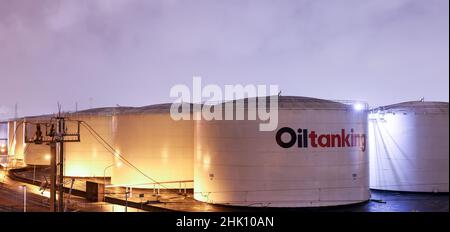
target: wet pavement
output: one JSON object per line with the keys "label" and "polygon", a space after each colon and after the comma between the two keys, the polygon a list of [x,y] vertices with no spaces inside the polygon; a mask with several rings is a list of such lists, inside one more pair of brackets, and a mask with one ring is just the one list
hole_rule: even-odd
{"label": "wet pavement", "polygon": [[[371,190],[371,200],[361,203],[352,205],[328,207],[306,208],[259,208],[237,207],[209,204],[197,201],[192,198],[192,190],[188,190],[186,195],[183,190],[161,190],[160,194],[156,194],[155,190],[151,189],[143,189],[133,188],[130,194],[125,198],[125,187],[111,187],[106,190],[105,194],[107,200],[117,204],[99,203],[92,204],[85,203],[89,209],[88,211],[98,211],[102,212],[107,211],[111,212],[124,211],[118,204],[125,205],[125,200],[130,203],[136,208],[140,208],[152,211],[149,207],[156,210],[160,209],[164,211],[205,212],[240,212],[249,211],[253,212],[264,211],[290,211],[313,212],[449,212],[449,193],[412,193]],[[33,169],[29,169],[25,171],[18,173],[21,177],[31,179],[33,178],[42,180],[46,173],[46,169],[37,170],[35,174]],[[77,178],[74,185],[74,189],[85,191],[85,181],[88,180],[104,183],[104,178]],[[130,206],[127,211],[132,211]],[[109,184],[109,178],[105,180]],[[134,211],[140,211],[135,208]]]}
{"label": "wet pavement", "polygon": [[308,212],[449,212],[449,193],[417,193],[397,192],[389,191],[371,190],[371,198],[369,201],[356,204],[349,205],[328,207],[306,208],[276,209],[270,209],[276,211],[283,211]]}
{"label": "wet pavement", "polygon": [[[26,212],[47,212],[50,210],[49,203],[49,194],[48,189],[44,191],[38,186],[37,182],[33,184],[20,182],[9,177],[6,170],[0,167],[0,212],[24,212],[23,197],[23,186],[26,186]],[[90,202],[83,197],[79,197],[71,195],[69,200],[69,194],[64,194],[64,201],[67,206],[67,212],[142,212],[142,210],[129,207],[127,208],[121,205],[113,204],[105,202],[95,202],[97,203]],[[78,184],[77,187],[86,185],[81,181],[77,179]],[[22,177],[28,176],[28,174],[23,174]]]}

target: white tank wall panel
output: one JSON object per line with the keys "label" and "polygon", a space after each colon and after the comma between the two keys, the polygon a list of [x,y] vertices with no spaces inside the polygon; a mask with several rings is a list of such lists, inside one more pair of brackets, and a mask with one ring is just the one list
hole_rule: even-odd
{"label": "white tank wall panel", "polygon": [[[50,165],[50,157],[51,159],[50,150],[50,146],[43,143],[42,144],[26,143],[24,153],[24,163],[27,165]],[[27,135],[29,140],[34,139],[36,131],[36,127],[33,123],[42,122],[49,122],[52,116],[44,115],[43,116],[39,116],[27,118],[26,117],[25,121],[27,125]],[[41,130],[44,135],[46,131],[45,126],[41,126]]]}
{"label": "white tank wall panel", "polygon": [[448,137],[449,133],[448,116],[448,104],[420,102],[409,103],[407,109],[404,104],[399,104],[384,111],[371,113],[369,122],[370,148],[371,188],[377,189],[399,191],[430,192],[448,192],[449,164],[449,152]]}
{"label": "white tank wall panel", "polygon": [[30,165],[50,165],[50,146],[43,144],[34,144],[30,143],[26,145],[27,147],[25,153],[24,160],[25,164]]}
{"label": "white tank wall panel", "polygon": [[[5,153],[6,153],[8,145],[9,138],[8,127],[8,122],[0,122],[0,147],[3,149],[5,149]],[[2,155],[4,153],[0,151],[0,155]]]}
{"label": "white tank wall panel", "polygon": [[14,142],[15,142],[14,137],[14,121],[8,121],[8,155],[13,155],[15,147]]}
{"label": "white tank wall panel", "polygon": [[8,139],[8,122],[0,122],[0,140],[7,139]]}
{"label": "white tank wall panel", "polygon": [[[194,195],[195,199],[211,203],[247,206],[292,207],[339,205],[367,201],[369,197],[369,174],[368,159],[365,151],[355,147],[317,148],[298,148],[297,144],[289,148],[282,148],[276,143],[275,136],[277,130],[269,132],[262,132],[258,130],[259,122],[246,120],[240,121],[203,121],[196,121],[195,140],[195,180]],[[340,133],[342,129],[350,130],[352,128],[358,133],[366,133],[367,125],[367,114],[363,112],[355,112],[350,109],[332,110],[318,109],[316,110],[294,109],[281,108],[279,112],[279,121],[278,128],[289,127],[295,130],[299,128],[313,130],[319,133]]]}
{"label": "white tank wall panel", "polygon": [[19,119],[15,120],[13,120],[9,122],[9,143],[10,147],[8,151],[9,155],[14,157],[16,159],[24,159],[24,150],[26,146],[24,142],[24,127],[23,120]]}
{"label": "white tank wall panel", "polygon": [[[191,120],[173,121],[168,112],[150,112],[145,113],[117,115],[114,120],[115,135],[114,140],[114,145],[117,151],[130,162],[152,179],[150,179],[145,176],[119,159],[115,158],[116,164],[121,163],[123,165],[113,167],[112,174],[112,183],[116,185],[136,185],[136,187],[153,188],[153,182],[164,182],[193,180],[193,138],[194,122]],[[162,188],[179,188],[179,183],[164,183]],[[193,188],[192,182],[186,184],[186,188]]]}
{"label": "white tank wall panel", "polygon": [[[65,176],[92,177],[103,177],[105,172],[106,177],[112,175],[103,170],[114,162],[113,154],[106,149],[87,129],[84,125],[80,126],[81,142],[68,142],[64,144],[65,148]],[[107,115],[92,115],[86,114],[78,115],[74,114],[67,118],[71,120],[78,120],[83,121],[89,125],[109,144],[113,144],[112,117]],[[77,132],[77,123],[73,121],[67,121],[66,126],[69,132]]]}
{"label": "white tank wall panel", "polygon": [[[81,142],[68,142],[64,143],[64,149],[65,163],[64,172],[66,176],[89,177],[103,177],[105,168],[113,163],[113,154],[106,150],[84,126],[80,126]],[[66,127],[68,133],[76,133],[78,129],[77,120],[85,121],[89,125],[104,139],[112,145],[112,117],[106,114],[87,114],[79,113],[77,114],[70,114],[66,115]],[[27,144],[28,148],[25,151],[25,163],[28,165],[49,165],[50,146],[45,144]],[[26,119],[31,122],[34,120],[41,122],[49,121],[51,117],[37,117]]]}

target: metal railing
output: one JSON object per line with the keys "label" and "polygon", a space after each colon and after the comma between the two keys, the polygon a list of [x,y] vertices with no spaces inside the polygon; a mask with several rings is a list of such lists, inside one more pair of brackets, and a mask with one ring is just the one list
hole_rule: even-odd
{"label": "metal railing", "polygon": [[159,196],[161,191],[161,185],[164,184],[178,184],[178,193],[186,195],[187,193],[187,183],[192,183],[195,181],[191,180],[180,180],[176,181],[165,181],[154,183],[142,183],[138,184],[118,185],[111,185],[105,186],[105,188],[122,187],[131,189],[131,193],[133,187],[146,186],[152,185],[153,195]]}

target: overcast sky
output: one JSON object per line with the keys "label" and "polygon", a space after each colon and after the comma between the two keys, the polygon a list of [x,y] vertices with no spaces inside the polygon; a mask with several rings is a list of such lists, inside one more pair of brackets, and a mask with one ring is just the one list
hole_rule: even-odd
{"label": "overcast sky", "polygon": [[18,104],[19,116],[55,112],[57,100],[61,102],[64,110],[74,110],[77,101],[79,108],[122,105],[137,106],[173,101],[169,95],[170,87],[180,83],[191,85],[193,75],[202,76],[204,84],[278,84],[284,95],[296,95],[329,99],[364,100],[375,106],[419,99],[449,101],[449,0],[374,0],[254,1],[231,0],[221,1],[154,0],[150,1],[90,0],[0,0],[0,118],[13,116],[14,103]]}

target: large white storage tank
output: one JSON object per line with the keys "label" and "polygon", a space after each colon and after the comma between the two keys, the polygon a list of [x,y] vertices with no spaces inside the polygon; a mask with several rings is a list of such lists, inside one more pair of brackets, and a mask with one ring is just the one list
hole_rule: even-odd
{"label": "large white storage tank", "polygon": [[67,142],[64,144],[65,154],[65,176],[88,177],[98,177],[111,176],[111,172],[105,172],[105,169],[114,162],[114,154],[107,150],[107,144],[112,145],[113,143],[113,134],[112,119],[113,115],[117,114],[127,109],[123,107],[109,107],[105,108],[99,108],[82,111],[66,115],[66,126],[69,132],[77,132],[78,121],[82,121],[80,128],[80,142]]}
{"label": "large white storage tank", "polygon": [[[369,199],[369,166],[365,141],[367,126],[367,111],[363,109],[356,110],[350,105],[313,98],[280,96],[278,100],[278,126],[276,130],[267,132],[259,131],[259,120],[202,120],[196,122],[195,133],[195,150],[194,195],[195,199],[209,203],[242,206],[265,207],[308,207],[341,205],[362,202]],[[299,137],[299,131],[308,136]],[[284,147],[278,144],[277,136]]]}
{"label": "large white storage tank", "polygon": [[370,186],[374,189],[398,191],[429,192],[449,192],[449,117],[448,112],[449,104],[442,102],[433,102],[415,101],[396,104],[373,109],[369,115],[370,159]]}
{"label": "large white storage tank", "polygon": [[[65,176],[84,177],[96,177],[111,176],[110,172],[105,174],[105,169],[113,163],[114,154],[107,150],[105,142],[109,144],[113,144],[112,116],[129,108],[114,108],[116,107],[101,108],[91,109],[74,113],[68,113],[64,115],[66,119],[66,128],[68,133],[74,133],[78,131],[78,121],[83,121],[79,128],[81,142],[68,142],[64,143],[65,168],[64,170]],[[45,144],[36,145],[30,143],[25,150],[25,163],[28,165],[50,165],[50,147]],[[28,121],[50,121],[51,117],[38,116],[38,117],[27,118]],[[88,125],[92,128],[88,130]]]}
{"label": "large white storage tank", "polygon": [[[50,147],[44,144],[24,143],[24,163],[27,165],[50,165]],[[24,119],[27,126],[28,132],[28,137],[32,138],[35,130],[35,126],[28,123],[45,122],[49,122],[53,115],[42,115],[40,116],[27,117]],[[43,127],[42,129],[45,134],[45,128]],[[25,130],[22,136],[25,136]]]}
{"label": "large white storage tank", "polygon": [[[194,122],[191,120],[185,120],[175,121],[170,116],[170,104],[159,104],[150,106],[137,108],[115,116],[113,120],[115,133],[114,134],[114,146],[118,154],[119,154],[135,167],[133,167],[118,157],[115,158],[115,164],[112,168],[112,184],[119,185],[132,186],[142,188],[180,188],[179,181],[183,181],[180,187],[193,188],[193,138]],[[151,184],[157,182],[163,182],[162,187],[158,184]]]}

